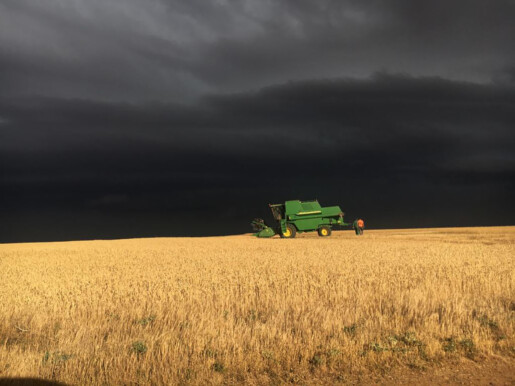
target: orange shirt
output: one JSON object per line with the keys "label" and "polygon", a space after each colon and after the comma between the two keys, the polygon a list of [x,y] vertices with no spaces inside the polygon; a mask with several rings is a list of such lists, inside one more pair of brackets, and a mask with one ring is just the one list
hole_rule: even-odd
{"label": "orange shirt", "polygon": [[364,228],[364,221],[361,219],[359,219],[357,223],[358,227],[363,228]]}

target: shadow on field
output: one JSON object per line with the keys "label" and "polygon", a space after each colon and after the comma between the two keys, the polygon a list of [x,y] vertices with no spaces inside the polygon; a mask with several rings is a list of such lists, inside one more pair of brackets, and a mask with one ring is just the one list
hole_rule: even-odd
{"label": "shadow on field", "polygon": [[38,386],[65,386],[67,384],[58,382],[52,381],[36,378],[4,378],[0,377],[0,386],[27,386],[31,385]]}

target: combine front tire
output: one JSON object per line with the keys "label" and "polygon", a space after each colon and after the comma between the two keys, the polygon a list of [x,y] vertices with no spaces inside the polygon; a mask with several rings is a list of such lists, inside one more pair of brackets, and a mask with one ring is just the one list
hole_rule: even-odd
{"label": "combine front tire", "polygon": [[286,227],[286,231],[283,233],[280,234],[281,238],[295,238],[296,234],[296,230],[295,226],[291,225],[292,224],[287,224]]}
{"label": "combine front tire", "polygon": [[318,229],[318,235],[322,237],[326,237],[331,235],[332,232],[330,227],[327,226],[323,226]]}

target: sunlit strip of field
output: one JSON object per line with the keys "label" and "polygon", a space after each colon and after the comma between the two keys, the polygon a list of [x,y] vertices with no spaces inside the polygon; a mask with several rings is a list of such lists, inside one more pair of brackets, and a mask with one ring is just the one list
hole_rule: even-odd
{"label": "sunlit strip of field", "polygon": [[368,231],[360,238],[347,230],[322,239],[315,234],[304,234],[295,239],[256,239],[247,235],[209,238],[168,238],[54,243],[0,244],[0,377],[31,376],[78,384],[174,384],[302,382],[336,383],[353,381],[366,374],[384,374],[395,368],[426,368],[442,363],[497,357],[515,363],[515,227],[473,228]]}

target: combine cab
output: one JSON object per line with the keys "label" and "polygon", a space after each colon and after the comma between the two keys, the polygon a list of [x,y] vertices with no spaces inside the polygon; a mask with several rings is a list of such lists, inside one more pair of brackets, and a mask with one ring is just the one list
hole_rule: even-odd
{"label": "combine cab", "polygon": [[305,201],[294,200],[287,201],[283,204],[270,204],[269,206],[276,221],[276,226],[272,227],[267,226],[262,219],[255,219],[252,224],[256,232],[254,235],[258,237],[271,237],[278,233],[283,238],[294,238],[297,233],[317,231],[319,235],[323,237],[331,235],[332,228],[335,226],[347,226],[343,219],[343,213],[339,206],[325,207],[321,207],[317,200],[311,201]]}

